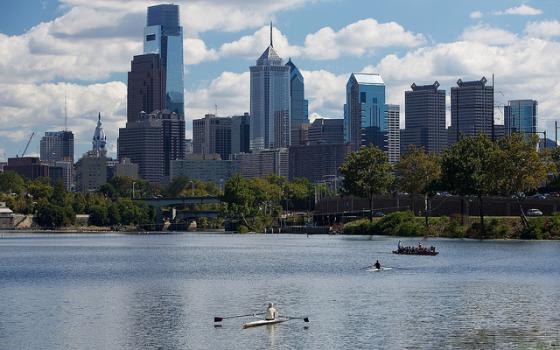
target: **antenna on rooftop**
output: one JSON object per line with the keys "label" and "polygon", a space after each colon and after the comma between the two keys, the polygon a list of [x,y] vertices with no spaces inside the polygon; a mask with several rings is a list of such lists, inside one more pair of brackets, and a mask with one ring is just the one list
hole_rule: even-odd
{"label": "antenna on rooftop", "polygon": [[64,127],[64,131],[68,131],[67,124],[67,91],[65,86],[65,107],[64,105],[65,111],[65,116]]}
{"label": "antenna on rooftop", "polygon": [[217,116],[218,109],[218,105],[216,103],[215,105],[215,116]]}
{"label": "antenna on rooftop", "polygon": [[270,23],[270,46],[273,47],[273,41],[272,26],[272,20]]}

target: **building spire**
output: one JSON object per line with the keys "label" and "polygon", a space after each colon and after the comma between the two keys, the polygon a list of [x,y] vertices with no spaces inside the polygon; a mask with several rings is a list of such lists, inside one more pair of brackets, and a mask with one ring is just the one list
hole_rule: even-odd
{"label": "building spire", "polygon": [[273,47],[273,41],[272,26],[272,20],[270,23],[270,46]]}

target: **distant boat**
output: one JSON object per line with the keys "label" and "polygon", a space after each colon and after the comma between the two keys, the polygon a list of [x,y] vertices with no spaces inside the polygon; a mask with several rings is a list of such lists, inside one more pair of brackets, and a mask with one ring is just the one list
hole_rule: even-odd
{"label": "distant boat", "polygon": [[393,254],[410,255],[418,255],[435,256],[439,254],[434,246],[432,246],[428,249],[429,248],[424,247],[419,243],[418,247],[412,246],[401,246],[399,241],[397,250],[392,251]]}

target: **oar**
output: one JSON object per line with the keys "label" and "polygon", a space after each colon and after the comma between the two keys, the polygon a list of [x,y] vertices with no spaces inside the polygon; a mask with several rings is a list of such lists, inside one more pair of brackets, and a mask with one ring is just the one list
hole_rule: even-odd
{"label": "oar", "polygon": [[259,315],[263,315],[265,313],[252,313],[250,314],[241,315],[222,317],[214,317],[214,322],[220,322],[226,319],[239,318],[243,317],[247,317]]}
{"label": "oar", "polygon": [[295,319],[302,320],[306,323],[310,322],[308,317],[297,317],[285,316],[281,316],[284,317],[290,320]]}

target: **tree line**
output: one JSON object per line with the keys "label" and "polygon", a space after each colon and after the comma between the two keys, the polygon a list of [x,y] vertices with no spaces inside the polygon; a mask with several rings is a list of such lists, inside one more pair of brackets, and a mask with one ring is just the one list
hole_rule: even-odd
{"label": "tree line", "polygon": [[[517,133],[492,141],[483,134],[473,137],[464,137],[440,155],[426,153],[423,149],[411,146],[396,165],[391,166],[384,152],[375,146],[365,147],[350,155],[339,171],[344,176],[343,189],[344,193],[369,199],[369,218],[371,223],[375,196],[396,191],[405,192],[412,196],[423,195],[425,200],[425,222],[428,226],[428,201],[438,191],[447,191],[458,196],[475,196],[479,204],[480,229],[484,232],[484,198],[491,195],[504,196],[515,198],[518,204],[520,217],[524,225],[529,225],[522,205],[526,196],[545,184],[549,174],[558,174],[560,167],[560,148],[539,152],[537,149],[538,139],[536,135],[527,136]],[[413,206],[412,213],[416,212]]]}

